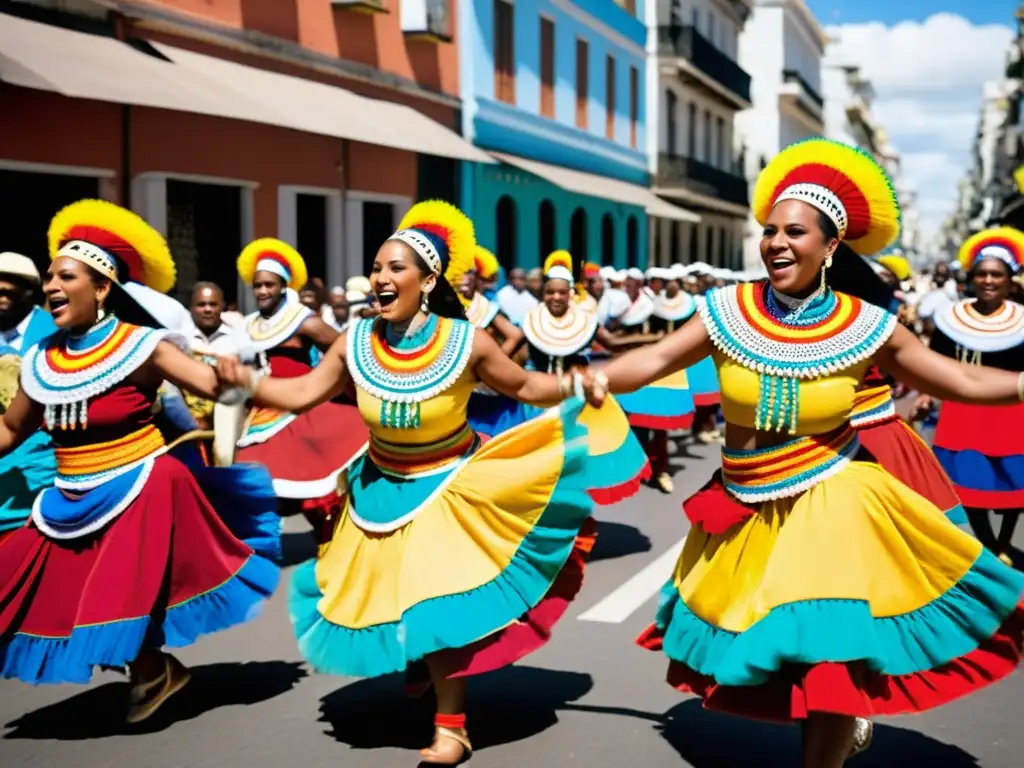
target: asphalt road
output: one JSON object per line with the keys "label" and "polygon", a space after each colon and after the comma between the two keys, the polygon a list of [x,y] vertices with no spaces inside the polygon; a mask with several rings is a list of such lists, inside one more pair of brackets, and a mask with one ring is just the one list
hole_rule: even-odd
{"label": "asphalt road", "polygon": [[[606,767],[626,765],[713,768],[774,768],[799,765],[799,730],[715,716],[664,684],[665,659],[631,643],[652,617],[655,592],[667,576],[687,527],[679,502],[705,480],[717,462],[717,448],[684,444],[674,461],[677,491],[670,497],[648,488],[619,506],[599,510],[600,535],[583,591],[548,645],[517,666],[471,682],[469,724],[476,751],[471,764],[479,768],[527,765]],[[418,764],[414,750],[430,742],[431,703],[403,701],[399,679],[355,680],[308,674],[297,651],[287,616],[286,591],[282,588],[255,622],[205,639],[178,655],[195,672],[192,685],[143,728],[130,729],[122,723],[128,688],[120,674],[100,673],[89,687],[32,687],[0,681],[0,764],[3,768],[141,766],[153,768],[340,766],[347,768],[405,768]],[[1024,676],[1018,675],[982,693],[926,715],[878,722],[874,747],[849,765],[865,768],[909,763],[947,768],[1016,768],[1024,763],[1024,730],[1019,726]],[[311,554],[311,543],[298,522],[286,536],[287,555],[292,564]]]}

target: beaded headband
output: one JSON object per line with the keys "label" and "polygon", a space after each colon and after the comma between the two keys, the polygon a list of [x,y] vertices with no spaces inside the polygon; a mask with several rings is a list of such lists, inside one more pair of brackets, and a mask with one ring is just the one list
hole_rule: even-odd
{"label": "beaded headband", "polygon": [[979,250],[973,261],[972,267],[976,265],[982,260],[988,258],[998,259],[1007,265],[1011,274],[1016,274],[1021,268],[1011,251],[1007,248],[1001,245],[992,244],[986,246]]}
{"label": "beaded headband", "polygon": [[571,285],[573,284],[574,280],[572,273],[568,268],[560,264],[558,264],[550,268],[545,275],[545,278],[549,280],[556,279],[566,280]]}
{"label": "beaded headband", "polygon": [[255,272],[265,271],[276,275],[282,278],[286,285],[291,281],[292,276],[290,270],[280,260],[272,258],[262,258],[256,262]]}
{"label": "beaded headband", "polygon": [[435,245],[422,233],[415,229],[404,229],[396,232],[387,239],[400,241],[411,247],[426,263],[436,275],[441,276],[443,268],[441,255]]}
{"label": "beaded headband", "polygon": [[90,267],[115,283],[118,283],[117,264],[115,257],[107,251],[92,243],[82,240],[71,240],[61,246],[57,254],[58,257],[65,256],[76,260]]}
{"label": "beaded headband", "polygon": [[839,240],[845,236],[848,226],[849,218],[845,207],[838,196],[826,187],[811,183],[799,183],[788,187],[781,192],[776,199],[774,205],[778,205],[781,201],[790,199],[799,200],[809,204],[826,215],[837,228]]}

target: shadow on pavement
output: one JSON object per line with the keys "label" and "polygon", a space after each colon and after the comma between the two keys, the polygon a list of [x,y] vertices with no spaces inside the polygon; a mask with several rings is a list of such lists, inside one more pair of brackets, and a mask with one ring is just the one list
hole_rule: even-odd
{"label": "shadow on pavement", "polygon": [[286,693],[307,674],[300,664],[280,661],[211,664],[190,668],[193,676],[188,686],[169,700],[151,719],[135,726],[126,725],[124,718],[128,703],[128,687],[126,683],[111,683],[90,689],[57,703],[31,712],[6,725],[13,730],[4,735],[6,739],[84,740],[131,734],[153,733],[164,730],[176,722],[190,720],[221,707],[256,704]]}
{"label": "shadow on pavement", "polygon": [[[571,702],[587,694],[594,685],[590,674],[513,666],[470,680],[467,708],[471,738],[475,750],[522,740],[538,734],[557,723],[557,712]],[[322,699],[321,720],[332,726],[329,735],[355,749],[373,749],[387,747],[417,750],[430,744],[433,732],[434,699],[431,693],[415,701],[402,696],[403,676],[393,675],[383,678],[361,680],[329,694]]]}
{"label": "shadow on pavement", "polygon": [[281,545],[282,559],[280,565],[284,567],[294,566],[316,557],[317,549],[314,537],[311,531],[305,530],[297,532],[282,532]]}
{"label": "shadow on pavement", "polygon": [[[662,735],[693,768],[777,768],[781,765],[798,765],[800,753],[800,727],[776,725],[738,718],[705,710],[697,700],[688,700],[667,711],[663,724],[657,726]],[[851,768],[890,768],[905,760],[908,764],[941,766],[945,768],[979,768],[977,759],[957,746],[938,741],[916,731],[876,722],[873,743],[868,750],[850,761]]]}
{"label": "shadow on pavement", "polygon": [[618,558],[637,553],[647,552],[652,549],[652,543],[649,537],[634,526],[616,522],[598,521],[597,526],[598,535],[593,549],[589,558],[589,562]]}

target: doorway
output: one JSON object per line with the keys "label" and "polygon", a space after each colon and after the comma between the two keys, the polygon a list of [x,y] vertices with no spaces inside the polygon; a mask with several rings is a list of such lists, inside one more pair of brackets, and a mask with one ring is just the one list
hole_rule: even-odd
{"label": "doorway", "polygon": [[222,288],[227,304],[238,303],[237,257],[242,248],[242,197],[240,188],[232,185],[208,184],[168,179],[166,183],[167,215],[167,240],[177,265],[177,280],[171,295],[188,306],[192,289],[197,281],[211,281]]}
{"label": "doorway", "polygon": [[367,201],[363,201],[362,206],[362,275],[369,276],[372,270],[372,265],[381,246],[394,232],[396,216],[394,203]]}

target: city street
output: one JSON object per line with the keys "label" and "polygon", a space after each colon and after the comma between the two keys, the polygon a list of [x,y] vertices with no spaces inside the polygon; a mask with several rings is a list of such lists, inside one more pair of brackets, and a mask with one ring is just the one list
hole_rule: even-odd
{"label": "city street", "polygon": [[[599,512],[600,536],[582,593],[548,645],[518,666],[473,681],[469,711],[476,767],[580,765],[596,768],[625,765],[765,768],[798,765],[798,730],[737,720],[705,713],[697,701],[674,692],[664,683],[665,659],[631,643],[653,615],[655,592],[667,576],[687,527],[678,502],[705,480],[717,461],[717,446],[696,446],[686,441],[675,458],[676,491],[670,498],[647,488],[627,503]],[[318,766],[393,768],[417,765],[415,749],[428,743],[431,732],[431,704],[402,700],[399,679],[359,681],[308,674],[299,657],[287,618],[287,589],[282,588],[256,622],[204,639],[179,655],[195,672],[191,686],[141,730],[128,730],[121,720],[128,691],[121,675],[100,673],[90,687],[31,688],[14,682],[0,682],[0,763],[4,768],[140,766],[162,768]],[[1019,675],[987,691],[924,716],[877,723],[873,749],[850,763],[854,766],[893,766],[904,760],[947,768],[1019,766],[1024,749],[1019,710],[1024,694],[1024,678]],[[300,524],[288,524],[287,557],[292,565],[311,553],[310,541]]]}

